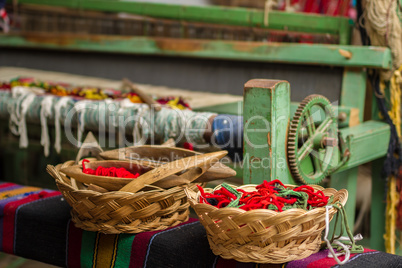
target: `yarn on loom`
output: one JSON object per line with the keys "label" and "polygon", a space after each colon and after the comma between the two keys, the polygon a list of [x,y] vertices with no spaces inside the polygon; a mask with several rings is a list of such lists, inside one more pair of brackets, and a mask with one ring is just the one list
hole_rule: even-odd
{"label": "yarn on loom", "polygon": [[[161,111],[157,113],[149,109],[146,104],[133,103],[126,99],[122,100],[78,101],[68,96],[63,97],[53,96],[52,100],[43,101],[49,95],[37,95],[29,87],[15,87],[11,90],[0,90],[0,112],[2,116],[10,116],[10,130],[16,135],[20,136],[20,146],[28,146],[28,140],[26,122],[41,122],[42,128],[41,142],[47,155],[49,129],[43,125],[51,121],[55,123],[55,150],[60,154],[63,129],[67,125],[78,125],[78,136],[82,136],[84,130],[110,131],[118,129],[121,135],[134,132],[137,140],[149,141],[154,144],[162,143],[170,138],[174,138],[177,142],[186,140],[196,146],[206,144],[203,136],[210,117],[217,114],[205,112],[201,113],[190,110],[182,110],[163,107]],[[124,146],[133,145],[126,140]]]}
{"label": "yarn on loom", "polygon": [[8,111],[10,115],[9,125],[11,132],[15,135],[20,136],[20,142],[19,144],[20,148],[28,148],[28,136],[26,122],[26,115],[30,106],[35,99],[35,95],[29,88],[21,87],[14,87],[12,90],[12,95],[13,101],[8,106]]}
{"label": "yarn on loom", "polygon": [[[398,0],[366,0],[363,15],[360,19],[364,24],[360,29],[363,44],[369,45],[386,46],[391,49],[393,65],[391,70],[383,70],[379,73],[373,70],[369,77],[376,95],[376,98],[380,112],[390,126],[391,130],[391,136],[386,159],[383,166],[382,175],[387,178],[388,187],[387,192],[386,225],[386,232],[384,236],[386,252],[395,254],[395,231],[397,211],[396,182],[395,174],[397,176],[401,163],[402,151],[400,143],[401,133],[401,104],[401,91],[400,87],[401,81],[402,59],[402,33]],[[386,83],[389,87],[391,100],[389,112],[384,96],[386,95],[384,91]],[[358,11],[362,14],[362,6],[358,6]]]}
{"label": "yarn on loom", "polygon": [[401,23],[399,17],[399,10],[397,0],[366,0],[365,3],[364,14],[365,18],[364,26],[370,38],[372,45],[389,47],[391,50],[393,62],[393,69],[388,71],[381,71],[381,80],[390,80],[395,70],[396,70],[402,65],[402,34]]}

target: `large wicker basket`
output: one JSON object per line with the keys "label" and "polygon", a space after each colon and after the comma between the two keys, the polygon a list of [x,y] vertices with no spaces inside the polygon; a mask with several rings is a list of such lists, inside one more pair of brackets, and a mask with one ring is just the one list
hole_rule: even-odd
{"label": "large wicker basket", "polygon": [[[72,208],[71,212],[72,220],[78,228],[90,231],[97,231],[108,234],[129,233],[141,233],[139,232],[162,230],[174,226],[187,220],[189,215],[189,205],[182,186],[178,186],[167,190],[155,187],[154,190],[144,191],[133,193],[121,191],[111,191],[106,193],[102,193],[94,190],[88,190],[87,186],[68,177],[59,170],[62,168],[74,164],[73,160],[48,169],[49,173],[53,176],[60,191]],[[196,191],[196,184],[193,183],[186,186]]]}
{"label": "large wicker basket", "polygon": [[[97,231],[108,234],[129,233],[138,233],[148,231],[162,230],[186,221],[189,216],[189,204],[184,190],[185,186],[194,191],[197,190],[196,183],[191,182],[206,172],[209,167],[217,162],[226,152],[216,152],[199,156],[195,156],[172,162],[146,172],[117,191],[113,190],[109,191],[91,182],[83,181],[77,174],[74,178],[66,175],[67,171],[74,165],[75,161],[70,161],[54,166],[48,165],[47,169],[50,175],[55,179],[57,186],[72,208],[71,213],[73,221],[77,227],[90,231]],[[180,182],[184,179],[188,179],[188,183],[164,189],[151,184],[167,177],[172,177]],[[96,178],[92,181],[96,183]]]}
{"label": "large wicker basket", "polygon": [[[227,259],[234,259],[241,262],[272,263],[282,263],[305,258],[319,251],[321,243],[321,236],[322,232],[325,227],[325,220],[326,208],[318,208],[308,211],[301,209],[292,209],[281,212],[277,212],[266,209],[260,209],[247,211],[237,208],[217,208],[211,205],[199,203],[199,194],[195,193],[192,189],[188,188],[186,191],[190,204],[198,215],[201,222],[206,230],[209,243],[213,253]],[[311,186],[323,191],[326,196],[334,195],[334,202],[338,201],[343,205],[345,205],[349,193],[345,190],[338,191],[331,188],[325,189],[319,186]],[[254,191],[256,185],[246,185],[238,187],[247,191]],[[329,212],[331,220],[336,212],[336,208],[331,208]],[[212,193],[212,189],[204,189]],[[285,185],[292,188],[296,186]]]}

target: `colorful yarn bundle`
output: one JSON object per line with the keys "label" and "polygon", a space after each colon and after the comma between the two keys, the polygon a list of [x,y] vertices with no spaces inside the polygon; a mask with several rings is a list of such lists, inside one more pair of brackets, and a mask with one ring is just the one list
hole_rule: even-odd
{"label": "colorful yarn bundle", "polygon": [[[10,82],[0,82],[0,90],[11,90],[11,88],[18,86],[32,87],[41,88],[47,93],[58,96],[68,96],[93,100],[116,99],[129,99],[133,103],[143,103],[142,99],[137,94],[132,92],[128,93],[122,93],[117,90],[109,88],[107,89],[96,87],[81,87],[75,86],[65,83],[59,83],[47,82],[30,78],[19,78],[12,79]],[[164,97],[156,99],[157,102],[173,109],[178,109],[182,110],[187,109],[191,109],[189,105],[180,97]]]}
{"label": "colorful yarn bundle", "polygon": [[191,109],[189,105],[180,97],[163,97],[165,98],[160,98],[156,101],[159,103],[163,105],[166,105],[172,108],[181,109],[179,110],[187,109]]}
{"label": "colorful yarn bundle", "polygon": [[8,83],[6,82],[0,83],[0,89],[10,89],[17,86],[34,87],[43,89],[47,93],[58,96],[69,96],[82,98],[96,100],[102,100],[108,98],[115,98],[119,92],[115,90],[111,89],[104,89],[96,87],[83,87],[73,86],[67,83],[60,83],[48,82],[39,80],[32,78],[24,78],[18,77],[13,79]]}
{"label": "colorful yarn bundle", "polygon": [[139,177],[140,173],[133,174],[124,168],[119,168],[113,167],[107,168],[100,166],[98,166],[96,170],[90,169],[92,168],[87,168],[85,167],[85,163],[89,162],[89,160],[85,159],[82,161],[83,171],[86,174],[100,176],[105,176],[123,178],[134,178],[132,179]]}
{"label": "colorful yarn bundle", "polygon": [[203,188],[199,186],[198,187],[200,191],[200,203],[210,204],[218,208],[229,207],[236,207],[247,211],[257,209],[269,209],[281,212],[282,211],[293,208],[301,208],[306,210],[310,210],[319,207],[323,207],[327,205],[329,201],[329,197],[325,196],[321,190],[315,191],[313,187],[307,185],[303,185],[292,189],[285,186],[278,179],[270,182],[265,181],[256,187],[256,191],[248,192],[242,189],[235,189],[224,182],[219,188],[210,193],[205,192]]}

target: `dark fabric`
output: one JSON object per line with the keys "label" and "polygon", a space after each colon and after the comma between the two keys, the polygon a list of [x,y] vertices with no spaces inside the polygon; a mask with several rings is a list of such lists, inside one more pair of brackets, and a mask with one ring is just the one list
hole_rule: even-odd
{"label": "dark fabric", "polygon": [[[146,257],[149,255],[154,255],[153,249],[150,249],[151,245],[154,249],[155,247],[154,238],[158,236],[164,236],[168,233],[177,230],[187,230],[187,225],[194,225],[192,224],[198,221],[195,219],[189,219],[189,221],[167,229],[162,231],[148,232],[140,233],[136,235],[133,241],[131,255],[130,267],[139,267],[148,266],[147,262],[154,257]],[[174,242],[180,245],[186,240],[188,236],[193,236],[189,232],[185,232],[181,231],[180,235],[183,240],[179,241],[176,238]],[[169,248],[169,246],[174,246],[168,243],[163,245],[164,248]],[[167,251],[164,251],[163,254],[172,254],[171,250]],[[204,249],[200,248],[196,248],[198,252],[199,251]],[[208,251],[212,254],[210,251],[208,245]],[[177,231],[173,233],[177,235]],[[199,225],[204,231],[203,227]],[[158,248],[157,244],[156,248]],[[152,259],[151,264],[152,266]]]}
{"label": "dark fabric", "polygon": [[[2,230],[2,234],[6,232],[8,232],[11,230],[4,230],[4,223],[3,225],[4,220],[5,206],[10,203],[18,200],[22,198],[23,194],[15,196],[0,200],[0,230]],[[0,251],[4,251],[3,246],[4,235],[1,235],[0,238]],[[21,188],[20,186],[19,188]]]}
{"label": "dark fabric", "polygon": [[387,107],[385,98],[377,97],[382,95],[380,88],[380,78],[379,74],[377,70],[373,70],[369,77],[372,84],[373,89],[375,92],[376,99],[378,107],[387,124],[389,124],[391,132],[389,144],[385,161],[384,162],[382,170],[382,177],[387,178],[391,175],[397,176],[402,162],[402,149],[399,140],[395,125],[394,124],[388,113],[388,109]]}
{"label": "dark fabric", "polygon": [[[4,206],[3,215],[3,220],[2,243],[2,250],[7,253],[13,254],[15,251],[15,247],[16,221],[16,217],[18,209],[22,206],[29,203],[49,197],[56,195],[60,195],[60,193],[55,191],[51,192],[43,191],[37,192],[33,192],[27,193],[22,196],[17,197],[17,200],[8,203]],[[28,186],[23,188],[29,188]]]}
{"label": "dark fabric", "polygon": [[395,255],[389,254],[382,252],[374,251],[363,254],[360,254],[353,257],[345,264],[341,266],[337,265],[336,267],[349,268],[358,268],[365,267],[363,268],[371,267],[375,267],[398,268],[402,268],[402,257]]}
{"label": "dark fabric", "polygon": [[69,225],[67,237],[68,244],[67,248],[66,257],[66,266],[69,267],[81,267],[80,260],[82,242],[81,244],[83,230],[78,228],[74,227],[74,224],[70,221],[69,220]]}
{"label": "dark fabric", "polygon": [[[329,252],[329,250],[322,250],[317,253],[313,254],[305,259],[299,260],[294,261],[287,263],[286,267],[289,268],[306,268],[331,267],[336,266],[338,265],[335,259],[333,258],[329,258],[327,257]],[[358,259],[359,258],[355,258],[359,256],[364,259],[366,255],[369,255],[374,254],[379,252],[370,249],[366,249],[365,248],[364,253],[358,254],[351,254],[350,256],[350,260],[347,262],[350,263]],[[340,256],[339,260],[344,262],[345,256]],[[370,267],[378,267],[376,266],[367,266]]]}
{"label": "dark fabric", "polygon": [[204,227],[198,222],[193,222],[179,227],[157,233],[151,239],[148,246],[144,264],[144,266],[149,267],[212,267],[213,264],[216,258],[210,250]]}
{"label": "dark fabric", "polygon": [[66,233],[68,224],[70,217],[70,208],[61,195],[42,199],[26,204],[18,209],[16,217],[15,239],[15,254],[26,258],[33,259],[54,264],[58,266],[65,266],[66,246]]}

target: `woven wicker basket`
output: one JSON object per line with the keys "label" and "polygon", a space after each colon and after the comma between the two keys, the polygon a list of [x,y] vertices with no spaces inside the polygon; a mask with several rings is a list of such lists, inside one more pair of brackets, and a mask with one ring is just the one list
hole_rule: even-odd
{"label": "woven wicker basket", "polygon": [[[102,193],[92,190],[88,190],[87,186],[68,177],[60,171],[60,169],[74,164],[74,161],[70,161],[63,164],[48,168],[48,172],[54,177],[58,188],[72,208],[71,212],[72,220],[78,228],[90,231],[97,231],[108,234],[129,233],[137,233],[151,231],[162,230],[188,220],[189,212],[189,205],[182,186],[173,187],[167,190],[155,187],[151,190],[134,193],[119,191],[111,191],[106,193]],[[186,186],[193,190],[196,190],[196,184],[193,183]]]}
{"label": "woven wicker basket", "polygon": [[[183,189],[187,187],[192,190],[197,190],[195,180],[202,175],[221,158],[226,155],[227,151],[222,151],[185,158],[157,167],[151,165],[135,164],[123,161],[95,161],[101,159],[99,155],[103,151],[97,142],[95,136],[89,132],[74,161],[68,161],[55,167],[51,165],[46,166],[48,173],[55,179],[57,186],[72,208],[71,213],[73,221],[77,227],[90,231],[97,231],[108,234],[129,233],[136,233],[161,230],[172,227],[189,219],[189,204]],[[122,167],[141,174],[137,179],[128,179],[102,176],[89,176],[83,173],[82,168],[77,165],[83,157],[90,155],[94,157],[88,164],[92,169],[98,166],[111,167]],[[163,186],[158,187],[152,184],[166,180]]]}
{"label": "woven wicker basket", "polygon": [[[201,222],[206,230],[209,243],[213,253],[227,259],[234,259],[241,262],[272,263],[282,263],[305,258],[314,253],[318,252],[321,244],[321,234],[325,227],[325,216],[326,212],[325,208],[318,208],[308,211],[301,209],[292,209],[281,212],[277,212],[266,209],[260,209],[247,211],[237,208],[223,208],[219,209],[211,205],[199,203],[199,194],[195,193],[192,189],[188,188],[186,191],[190,204],[198,215]],[[339,201],[345,205],[349,193],[345,190],[338,191],[331,188],[325,189],[319,186],[314,185],[313,187],[323,191],[326,196],[334,195],[334,202]],[[256,185],[246,185],[238,187],[247,191],[254,191]],[[331,220],[337,209],[331,208],[329,211]],[[208,192],[212,192],[213,189],[204,189]],[[291,185],[285,185],[292,188],[296,187]]]}

